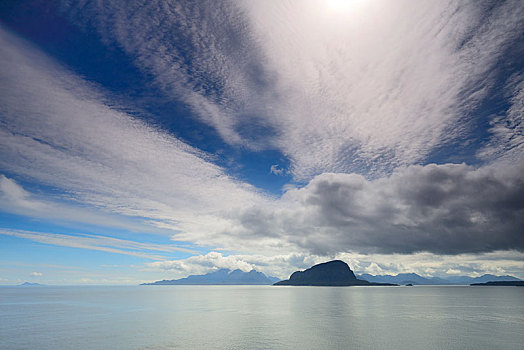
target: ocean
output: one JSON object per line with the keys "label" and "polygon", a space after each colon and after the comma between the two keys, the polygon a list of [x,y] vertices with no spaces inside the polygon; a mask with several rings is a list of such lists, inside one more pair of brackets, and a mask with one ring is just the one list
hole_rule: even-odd
{"label": "ocean", "polygon": [[0,287],[0,349],[463,349],[524,349],[524,287],[419,286],[411,287],[335,287],[219,286],[89,286],[59,287],[44,286],[40,287]]}

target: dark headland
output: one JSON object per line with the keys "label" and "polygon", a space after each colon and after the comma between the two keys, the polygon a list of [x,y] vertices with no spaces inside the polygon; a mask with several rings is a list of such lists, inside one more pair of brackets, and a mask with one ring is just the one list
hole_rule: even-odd
{"label": "dark headland", "polygon": [[338,260],[334,260],[332,261],[315,265],[304,271],[297,271],[292,274],[288,280],[284,280],[276,283],[273,285],[308,286],[397,286],[397,284],[385,283],[374,283],[363,280],[357,279],[353,272],[345,262]]}
{"label": "dark headland", "polygon": [[475,283],[469,285],[473,286],[524,286],[524,281],[488,281],[490,282],[480,283]]}

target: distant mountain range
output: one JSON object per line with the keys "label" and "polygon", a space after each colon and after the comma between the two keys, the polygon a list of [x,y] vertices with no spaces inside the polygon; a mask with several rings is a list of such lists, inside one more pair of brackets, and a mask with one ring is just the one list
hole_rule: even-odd
{"label": "distant mountain range", "polygon": [[511,282],[522,281],[515,277],[507,275],[505,276],[497,276],[490,274],[486,274],[479,277],[459,276],[452,276],[444,278],[434,277],[426,278],[414,273],[402,273],[404,274],[390,275],[377,275],[363,274],[358,276],[359,279],[363,279],[371,282],[388,283],[421,285],[467,285],[475,283],[497,282],[502,281],[509,281]]}
{"label": "distant mountain range", "polygon": [[[170,280],[163,280],[150,283],[145,283],[141,285],[273,285],[309,285],[338,286],[363,285],[466,285],[490,282],[518,282],[522,280],[512,276],[499,276],[487,274],[475,278],[467,276],[452,276],[444,278],[435,277],[427,278],[414,273],[405,273],[394,275],[373,275],[369,274],[355,275],[345,262],[337,260],[316,265],[304,271],[296,271],[291,275],[289,280],[280,281],[277,277],[269,277],[262,273],[255,270],[247,272],[240,270],[221,269],[202,275],[191,275],[185,278]],[[25,281],[24,286],[37,285]]]}
{"label": "distant mountain range", "polygon": [[247,272],[237,269],[232,271],[228,269],[219,269],[219,270],[203,275],[191,275],[185,278],[170,280],[164,280],[151,283],[144,283],[141,285],[271,285],[280,280],[279,278],[273,277],[269,277],[262,273],[254,270]]}

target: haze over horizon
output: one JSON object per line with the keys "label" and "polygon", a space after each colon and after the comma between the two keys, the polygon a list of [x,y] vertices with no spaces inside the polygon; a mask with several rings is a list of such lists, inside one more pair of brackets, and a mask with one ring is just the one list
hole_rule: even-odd
{"label": "haze over horizon", "polygon": [[26,281],[48,284],[134,284],[204,273],[221,268],[261,271],[267,275],[286,279],[291,272],[333,259],[345,260],[356,274],[393,274],[411,272],[424,276],[512,275],[524,279],[524,5],[522,1],[309,0],[291,1],[71,1],[8,1],[0,3],[0,284],[17,284]]}

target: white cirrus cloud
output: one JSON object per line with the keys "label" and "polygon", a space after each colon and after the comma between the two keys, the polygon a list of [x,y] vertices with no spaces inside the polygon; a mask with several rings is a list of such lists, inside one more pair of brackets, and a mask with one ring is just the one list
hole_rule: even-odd
{"label": "white cirrus cloud", "polygon": [[493,118],[489,129],[491,135],[486,145],[478,151],[478,157],[489,160],[496,159],[504,159],[510,162],[520,162],[524,152],[524,76],[521,74],[516,74],[510,78],[506,88],[511,96],[509,101],[511,105],[504,115]]}
{"label": "white cirrus cloud", "polygon": [[[188,253],[195,253],[195,251],[189,249],[178,247],[173,245],[146,243],[98,235],[84,234],[73,235],[71,234],[62,234],[0,228],[0,235],[8,236],[31,240],[35,242],[52,245],[67,247],[101,251],[111,253],[122,254],[155,260],[163,260],[167,257],[158,254],[158,252],[171,253],[181,251]],[[157,252],[157,254],[152,253],[152,251]]]}
{"label": "white cirrus cloud", "polygon": [[123,48],[139,68],[153,75],[155,83],[162,91],[187,103],[201,119],[213,126],[228,143],[246,145],[255,149],[276,148],[291,159],[290,170],[296,179],[307,180],[323,172],[361,172],[373,177],[388,173],[395,168],[423,161],[436,147],[468,134],[473,111],[492,87],[497,63],[513,45],[518,45],[524,24],[524,7],[517,1],[502,2],[489,6],[479,1],[355,1],[335,11],[328,3],[320,1],[245,1],[225,2],[177,2],[151,1],[144,5],[141,1],[121,3],[117,1],[89,4],[66,1],[64,8],[74,22],[84,27],[93,22],[105,43]]}
{"label": "white cirrus cloud", "polygon": [[274,164],[270,166],[270,173],[276,175],[283,175],[285,171],[283,168],[281,168],[278,164]]}
{"label": "white cirrus cloud", "polygon": [[103,227],[121,228],[133,232],[149,232],[162,234],[166,234],[166,231],[143,220],[136,220],[132,221],[121,216],[108,213],[84,206],[78,206],[78,201],[73,199],[57,201],[45,198],[47,196],[39,196],[29,192],[12,179],[0,173],[0,210],[10,213],[26,216],[44,221],[53,221],[68,224],[76,224],[81,223]]}
{"label": "white cirrus cloud", "polygon": [[[51,186],[54,191],[45,191],[46,199],[42,200],[26,191],[13,179],[3,175],[0,179],[4,209],[43,218],[49,212],[53,218],[65,218],[98,224],[101,216],[94,214],[91,209],[101,211],[108,225],[125,225],[123,220],[115,219],[111,223],[109,214],[134,217],[153,228],[160,227],[175,232],[184,221],[205,223],[206,218],[214,222],[222,211],[270,200],[253,187],[228,176],[222,169],[210,162],[210,156],[193,148],[164,132],[157,130],[126,114],[108,107],[106,99],[96,88],[59,66],[37,50],[15,36],[0,28],[0,111],[1,115],[0,134],[0,167],[5,174],[15,174],[16,181],[28,181],[35,185]],[[61,213],[53,211],[67,206],[71,208]],[[145,229],[143,224],[137,229]]]}

